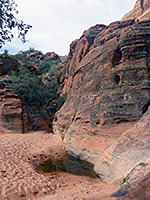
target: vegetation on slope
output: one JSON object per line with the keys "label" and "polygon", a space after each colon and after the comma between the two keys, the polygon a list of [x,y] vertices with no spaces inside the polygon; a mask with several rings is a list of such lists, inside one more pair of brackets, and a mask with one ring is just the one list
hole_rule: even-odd
{"label": "vegetation on slope", "polygon": [[[20,96],[22,100],[23,104],[23,112],[26,113],[28,120],[33,124],[32,129],[37,129],[41,127],[36,120],[36,118],[40,118],[44,120],[45,119],[53,117],[55,112],[58,111],[63,104],[66,98],[65,96],[60,96],[58,93],[58,89],[60,88],[59,79],[59,65],[58,67],[59,60],[52,61],[47,59],[38,59],[38,56],[41,55],[40,58],[44,58],[44,54],[40,52],[33,49],[29,49],[28,51],[22,52],[18,54],[10,57],[17,59],[19,63],[21,62],[20,66],[17,71],[11,71],[10,75],[12,80],[12,85],[14,92]],[[49,120],[49,128],[51,129],[52,120]],[[30,57],[30,53],[37,54],[37,56]],[[6,50],[2,56],[6,56],[7,51]]]}

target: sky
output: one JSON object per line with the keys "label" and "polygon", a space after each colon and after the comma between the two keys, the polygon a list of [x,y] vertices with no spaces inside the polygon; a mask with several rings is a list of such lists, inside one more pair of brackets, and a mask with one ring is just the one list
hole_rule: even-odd
{"label": "sky", "polygon": [[32,29],[30,29],[26,37],[29,42],[22,44],[20,40],[16,37],[12,42],[8,42],[3,48],[9,50],[9,54],[15,54],[22,50],[27,50],[31,47],[44,53],[53,51],[60,55],[67,55],[69,52],[69,48],[72,41],[81,37],[82,33],[89,28],[97,24],[104,24],[109,25],[111,22],[119,20],[128,12],[134,7],[136,0],[14,0],[18,4],[17,9],[19,12],[17,18],[22,20],[26,23],[32,25]]}

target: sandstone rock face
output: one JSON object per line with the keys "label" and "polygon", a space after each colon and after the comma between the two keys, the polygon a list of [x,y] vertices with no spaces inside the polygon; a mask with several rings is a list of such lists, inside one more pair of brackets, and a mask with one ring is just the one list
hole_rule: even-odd
{"label": "sandstone rock face", "polygon": [[149,20],[150,18],[150,0],[137,0],[137,1],[132,11],[131,11],[122,18],[122,21],[124,21],[132,19],[141,20],[139,21],[145,20]]}
{"label": "sandstone rock face", "polygon": [[54,52],[48,52],[45,54],[43,54],[39,51],[35,50],[29,53],[27,53],[27,58],[30,58],[32,60],[36,58],[36,59],[41,61],[44,60],[50,61],[54,63],[57,62],[55,63],[59,63],[61,60],[59,56],[59,55]]}
{"label": "sandstone rock face", "polygon": [[2,126],[6,128],[11,131],[18,132],[22,132],[23,128],[22,119],[22,103],[18,95],[14,94],[13,90],[10,86],[11,79],[6,75],[12,70],[18,72],[18,70],[19,64],[17,60],[9,57],[0,57],[0,126]]}
{"label": "sandstone rock face", "polygon": [[126,178],[124,184],[123,182],[123,186],[117,191],[111,195],[111,197],[115,197],[119,200],[135,199],[138,200],[149,200],[150,198],[150,178],[149,180],[150,174],[150,164],[148,163],[141,163],[131,170],[131,171]]}
{"label": "sandstone rock face", "polygon": [[[26,132],[31,131],[36,129],[41,130],[45,130],[49,132],[52,131],[51,125],[53,120],[54,112],[53,110],[47,107],[47,113],[42,115],[40,111],[39,112],[40,114],[38,115],[33,112],[32,108],[31,108],[30,112],[26,110],[27,105],[24,105],[20,99],[19,96],[14,93],[13,88],[11,88],[11,80],[9,76],[7,76],[11,70],[16,71],[16,75],[19,71],[19,67],[25,66],[23,67],[25,67],[29,70],[31,74],[41,75],[41,73],[38,68],[39,64],[43,64],[48,62],[52,64],[56,64],[57,65],[61,60],[61,58],[54,52],[49,52],[45,54],[43,54],[39,51],[34,50],[30,49],[32,50],[22,52],[12,57],[14,58],[4,56],[0,56],[0,100],[1,98],[0,105],[0,125],[7,128],[12,131],[22,132]],[[56,78],[54,79],[60,79],[55,74]],[[39,109],[42,110],[42,108]],[[64,60],[66,59],[65,57]]]}
{"label": "sandstone rock face", "polygon": [[57,64],[59,62],[61,62],[61,60],[59,56],[59,55],[54,52],[47,52],[45,55],[45,60],[48,60],[55,63],[57,60]]}
{"label": "sandstone rock face", "polygon": [[[147,110],[150,103],[150,90],[149,86],[150,80],[150,27],[150,21],[139,22],[135,22],[135,19],[123,22],[117,22],[113,23],[108,26],[102,25],[95,26],[84,32],[80,39],[72,43],[70,52],[63,75],[64,93],[67,93],[67,99],[64,105],[56,115],[53,125],[54,132],[64,135],[64,143],[69,153],[75,156],[89,161],[95,164],[99,160],[101,161],[99,154],[106,150],[119,136],[129,128],[131,128],[136,121],[138,121]],[[123,173],[127,173],[140,159],[133,161]],[[146,139],[143,145],[148,145],[148,141]],[[99,168],[95,168],[98,173]],[[114,173],[114,177],[119,175]]]}
{"label": "sandstone rock face", "polygon": [[9,86],[11,81],[9,77],[7,76],[2,76],[4,77],[0,77],[0,126],[2,126],[8,129],[9,130],[16,132],[22,132],[23,125],[22,122],[22,103],[18,95],[14,94],[13,89]]}
{"label": "sandstone rock face", "polygon": [[150,198],[150,174],[150,172],[147,176],[143,177],[143,179],[139,181],[137,185],[139,185],[139,186],[135,188],[135,189],[125,196],[126,197],[121,198],[121,200],[134,200],[132,199],[141,200],[149,200]]}
{"label": "sandstone rock face", "polygon": [[111,181],[118,180],[122,178],[122,177],[126,177],[128,174],[133,168],[134,167],[140,163],[146,163],[150,162],[150,130],[149,132],[150,126],[150,108],[135,126],[134,124],[134,127],[128,130],[124,133],[106,150],[100,156],[97,161],[95,165],[95,170],[99,175],[104,177],[106,180]]}

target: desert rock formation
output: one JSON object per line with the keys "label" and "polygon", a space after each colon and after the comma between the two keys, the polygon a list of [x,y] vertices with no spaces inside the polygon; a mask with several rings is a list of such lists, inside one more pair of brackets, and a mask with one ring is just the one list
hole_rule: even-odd
{"label": "desert rock formation", "polygon": [[150,0],[137,0],[137,1],[132,11],[131,11],[125,15],[122,19],[122,21],[131,20],[129,19],[134,19],[142,21],[145,20],[149,20],[150,18]]}
{"label": "desert rock formation", "polygon": [[[121,142],[127,143],[128,139],[123,140],[126,133],[135,132],[136,123],[143,115],[147,111],[150,104],[150,31],[150,21],[138,21],[134,18],[126,21],[119,21],[112,23],[108,26],[102,25],[97,25],[84,32],[80,39],[76,40],[71,44],[68,59],[65,63],[63,74],[61,78],[64,93],[67,93],[67,99],[61,110],[57,112],[53,125],[53,129],[56,134],[63,134],[65,147],[69,153],[81,159],[87,160],[96,165],[95,170],[109,181],[119,179],[127,175],[134,166],[141,162],[146,162],[146,158],[140,156],[128,165],[126,169],[121,170],[121,163],[115,166],[115,161],[111,166],[111,160],[109,163],[109,156],[106,155],[110,145],[116,143],[121,146]],[[132,141],[134,146],[142,145],[143,150],[142,153],[148,153],[146,148],[148,144],[147,134],[145,142],[140,140],[141,135],[135,137],[136,142]],[[106,162],[101,159],[106,156],[106,161],[112,170],[113,166],[115,172],[109,171],[109,167],[103,166],[104,172],[101,169],[101,164]],[[129,162],[139,154],[139,146],[135,152],[135,157],[129,157]],[[128,154],[126,154],[122,162],[125,166],[125,160]],[[144,7],[146,10],[148,1],[144,2]],[[138,1],[135,7],[139,6]],[[116,140],[123,133],[120,139]],[[116,171],[120,169],[120,173]]]}
{"label": "desert rock formation", "polygon": [[126,177],[129,172],[133,169],[133,166],[137,166],[140,163],[149,163],[150,161],[150,131],[149,133],[150,125],[150,108],[141,119],[132,128],[128,130],[124,133],[106,150],[99,156],[102,157],[98,159],[95,166],[95,171],[102,176],[107,180],[110,182],[114,181],[114,179],[118,179],[122,177]]}
{"label": "desert rock formation", "polygon": [[[67,95],[67,99],[61,110],[56,113],[53,125],[53,132],[59,135],[50,135],[36,133],[29,135],[1,135],[0,145],[1,151],[1,160],[3,164],[0,171],[1,175],[0,198],[39,197],[49,193],[53,199],[66,199],[67,193],[62,194],[57,183],[56,176],[46,177],[42,174],[38,174],[33,167],[33,163],[38,162],[45,156],[54,155],[53,147],[56,144],[55,148],[60,147],[61,151],[65,152],[60,139],[60,134],[67,151],[72,155],[78,158],[89,161],[95,165],[95,170],[99,176],[110,182],[120,183],[121,179],[125,182],[123,187],[111,195],[108,199],[116,198],[125,200],[130,199],[150,199],[149,189],[150,161],[150,107],[150,29],[149,0],[138,0],[133,10],[129,13],[120,21],[112,23],[108,26],[102,24],[94,26],[84,32],[80,38],[72,42],[69,55],[60,66],[62,74],[60,80],[63,93]],[[3,67],[4,65],[0,62],[0,72],[1,76],[0,83],[0,125],[15,131],[15,124],[20,125],[16,128],[21,130],[22,126],[22,117],[21,102],[18,96],[14,94],[12,90],[7,84],[9,80]],[[88,199],[100,199],[99,188],[94,186],[94,191],[97,195],[89,197],[86,190],[82,190]],[[43,57],[40,52],[33,52],[27,56],[41,60]],[[48,53],[45,55],[48,60],[55,60],[55,53]],[[77,198],[78,193],[75,194],[71,189],[70,198]],[[92,191],[91,182],[85,187]],[[12,164],[16,160],[15,168],[12,171]],[[59,194],[53,194],[58,187]],[[13,67],[9,66],[7,71]]]}
{"label": "desert rock formation", "polygon": [[133,19],[125,22],[116,22],[111,24],[107,27],[103,25],[98,25],[84,32],[84,33],[79,40],[71,44],[71,51],[64,72],[64,90],[67,94],[67,99],[64,105],[56,115],[56,118],[54,122],[54,131],[57,133],[63,133],[65,136],[64,142],[68,151],[76,156],[80,156],[80,158],[87,159],[90,161],[95,162],[91,160],[97,155],[97,152],[102,152],[113,142],[112,138],[116,138],[132,123],[137,121],[148,110],[150,96],[149,91],[149,62],[150,56],[149,51],[150,37],[149,21],[145,22],[135,22]]}

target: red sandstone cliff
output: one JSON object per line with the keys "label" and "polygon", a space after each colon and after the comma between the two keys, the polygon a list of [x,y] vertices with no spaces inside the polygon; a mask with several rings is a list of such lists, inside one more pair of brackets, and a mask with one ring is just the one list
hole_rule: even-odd
{"label": "red sandstone cliff", "polygon": [[[127,175],[131,169],[142,162],[150,162],[150,148],[148,148],[150,135],[149,131],[149,111],[147,112],[150,102],[150,22],[146,19],[150,19],[149,12],[149,1],[137,1],[133,10],[123,18],[121,22],[119,21],[112,23],[108,26],[102,25],[97,25],[84,32],[82,36],[71,44],[68,59],[65,63],[61,80],[63,88],[63,92],[67,94],[67,99],[61,110],[57,113],[53,124],[54,132],[64,135],[64,143],[68,152],[77,157],[92,162],[95,166],[96,172],[101,176],[110,181],[118,180]],[[138,122],[145,112],[145,116]],[[136,130],[137,126],[140,129]]]}
{"label": "red sandstone cliff", "polygon": [[145,20],[149,20],[150,18],[150,0],[137,0],[137,1],[133,9],[122,18],[122,21],[133,19],[139,20],[141,21]]}

